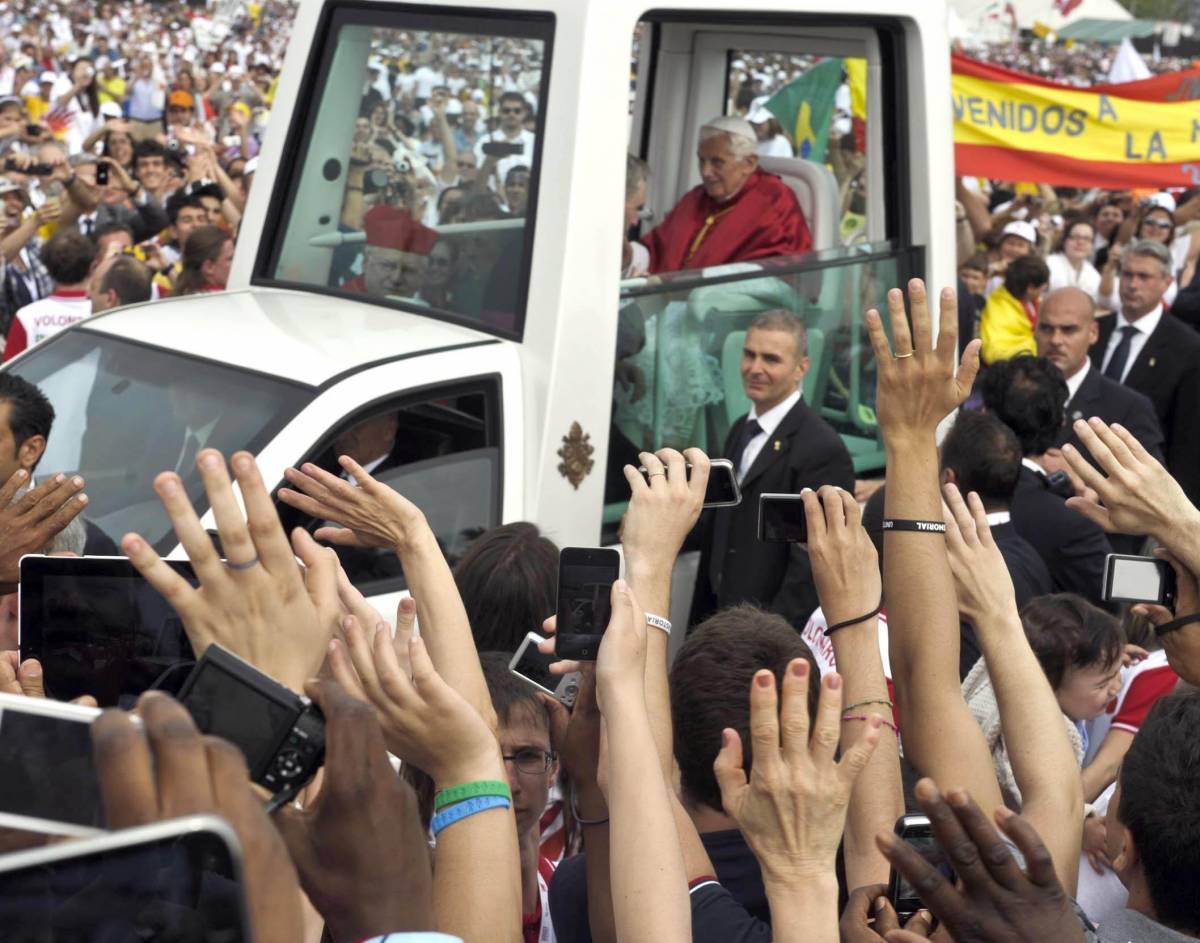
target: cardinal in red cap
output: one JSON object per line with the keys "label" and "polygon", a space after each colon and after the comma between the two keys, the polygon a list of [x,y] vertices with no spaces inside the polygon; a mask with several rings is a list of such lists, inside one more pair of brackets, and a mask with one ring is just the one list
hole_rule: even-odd
{"label": "cardinal in red cap", "polygon": [[368,211],[363,218],[366,241],[363,274],[344,283],[341,287],[344,291],[377,295],[392,295],[416,297],[423,277],[428,254],[438,239],[437,232],[419,223],[407,210],[380,204]]}

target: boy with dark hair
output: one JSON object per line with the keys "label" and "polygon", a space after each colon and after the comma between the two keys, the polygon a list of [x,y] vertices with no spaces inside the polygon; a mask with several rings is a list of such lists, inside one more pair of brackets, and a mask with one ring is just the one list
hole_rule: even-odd
{"label": "boy with dark hair", "polygon": [[2,360],[7,361],[65,328],[91,315],[91,302],[87,290],[87,281],[96,253],[96,243],[71,226],[59,229],[45,244],[41,251],[41,260],[54,283],[54,289],[48,297],[27,305],[16,312],[8,335]]}
{"label": "boy with dark hair", "polygon": [[1045,454],[1061,440],[1068,391],[1060,370],[1046,358],[1021,356],[990,365],[980,383],[985,409],[1014,431],[1023,451],[1022,466],[1011,508],[1011,520],[1018,533],[1036,549],[1049,570],[1056,591],[1074,593],[1095,604],[1100,604],[1105,558],[1113,549],[1102,528],[1066,506],[1065,497],[1051,480]]}

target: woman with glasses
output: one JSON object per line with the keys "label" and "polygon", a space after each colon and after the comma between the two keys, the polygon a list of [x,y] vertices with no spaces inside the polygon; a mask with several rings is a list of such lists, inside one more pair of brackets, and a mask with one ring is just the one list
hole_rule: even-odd
{"label": "woman with glasses", "polygon": [[1076,287],[1086,292],[1095,300],[1098,296],[1101,278],[1100,274],[1091,261],[1096,230],[1088,220],[1080,218],[1069,218],[1065,222],[1060,236],[1047,260],[1050,273],[1050,290],[1066,287]]}
{"label": "woman with glasses", "polygon": [[[1172,258],[1171,274],[1174,278],[1163,296],[1163,303],[1169,307],[1174,303],[1179,289],[1179,277],[1186,266],[1190,253],[1192,238],[1190,233],[1180,233],[1177,239],[1174,212],[1177,204],[1172,196],[1164,192],[1155,194],[1143,201],[1139,216],[1133,230],[1135,240],[1148,240],[1162,244],[1170,250]],[[1121,243],[1114,242],[1102,274],[1099,301],[1101,306],[1116,310],[1120,307],[1117,291],[1117,278],[1120,272]]]}

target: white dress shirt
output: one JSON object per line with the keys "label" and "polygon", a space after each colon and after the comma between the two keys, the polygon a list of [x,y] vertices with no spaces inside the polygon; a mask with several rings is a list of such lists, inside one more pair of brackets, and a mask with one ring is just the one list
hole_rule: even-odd
{"label": "white dress shirt", "polygon": [[1074,399],[1087,376],[1091,368],[1090,359],[1085,357],[1081,368],[1073,376],[1066,378],[1066,382],[1068,389],[1067,403]]}
{"label": "white dress shirt", "polygon": [[986,513],[986,517],[989,527],[993,527],[1011,522],[1011,511],[1004,510]]}
{"label": "white dress shirt", "polygon": [[1122,315],[1114,315],[1117,319],[1103,358],[1101,370],[1104,371],[1121,339],[1122,335],[1121,328],[1128,324],[1134,327],[1137,331],[1131,339],[1129,355],[1124,369],[1119,380],[1123,383],[1149,337],[1157,327],[1164,313],[1163,305],[1161,303],[1151,311],[1135,321],[1130,322]]}
{"label": "white dress shirt", "polygon": [[801,398],[801,392],[798,387],[795,392],[761,415],[757,415],[757,407],[752,408],[749,414],[749,419],[756,419],[762,430],[748,442],[742,452],[737,472],[737,477],[740,484],[762,449],[787,414]]}

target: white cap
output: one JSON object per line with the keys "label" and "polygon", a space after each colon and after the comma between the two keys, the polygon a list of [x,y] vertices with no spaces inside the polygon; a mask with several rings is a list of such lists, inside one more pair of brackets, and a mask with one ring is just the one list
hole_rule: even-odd
{"label": "white cap", "polygon": [[1176,210],[1177,206],[1177,202],[1172,195],[1166,192],[1158,192],[1148,198],[1148,203],[1153,206],[1163,209],[1173,214]]}
{"label": "white cap", "polygon": [[49,71],[44,71],[39,78],[39,84],[48,83],[52,84],[57,82],[58,78],[56,73]]}
{"label": "white cap", "polygon": [[449,115],[458,115],[462,114],[463,110],[462,104],[460,100],[452,97],[447,101],[446,108],[446,113]]}
{"label": "white cap", "polygon": [[766,123],[775,117],[762,103],[752,106],[745,119],[753,124],[761,124]]}
{"label": "white cap", "polygon": [[223,74],[227,71],[224,63],[218,61],[213,63],[209,68],[211,73],[216,74]]}
{"label": "white cap", "polygon": [[1037,238],[1037,233],[1033,224],[1029,222],[1021,220],[1014,220],[1006,224],[1002,231],[1002,238],[1010,235],[1014,235],[1024,239],[1032,244],[1036,244]]}
{"label": "white cap", "polygon": [[100,104],[100,116],[108,118],[121,118],[123,113],[120,105],[113,101],[109,101]]}
{"label": "white cap", "polygon": [[744,137],[757,145],[757,136],[750,122],[745,119],[735,116],[720,116],[705,122],[701,129],[702,133],[706,128],[734,136]]}

